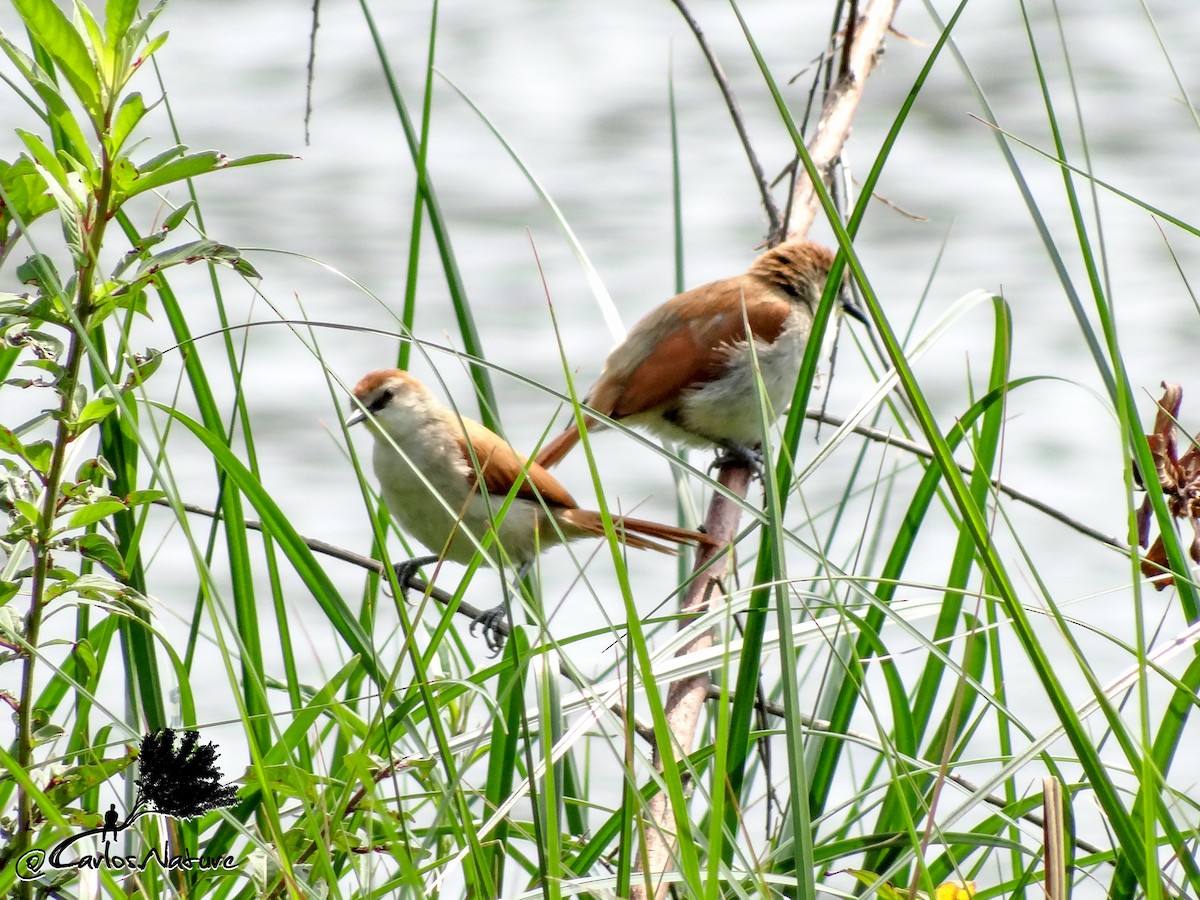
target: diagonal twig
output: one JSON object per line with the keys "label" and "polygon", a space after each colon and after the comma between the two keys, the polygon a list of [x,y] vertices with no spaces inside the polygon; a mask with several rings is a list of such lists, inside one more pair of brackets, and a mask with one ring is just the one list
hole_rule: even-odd
{"label": "diagonal twig", "polygon": [[724,99],[745,152],[760,192],[763,207],[768,218],[769,234],[773,240],[782,232],[783,219],[771,193],[771,188],[748,135],[739,105],[723,70],[697,21],[682,0],[672,0],[690,28],[708,63]]}
{"label": "diagonal twig", "polygon": [[[1036,498],[995,478],[989,478],[991,486],[1001,493],[1036,510],[1085,536],[1126,554],[1130,552],[1128,544],[1113,536],[1104,533]],[[854,433],[874,441],[892,446],[927,460],[934,460],[934,453],[917,443],[870,426],[858,425],[852,429]],[[806,414],[807,419],[830,425],[836,428],[843,426],[845,420],[823,411],[809,410]],[[964,463],[958,463],[958,467],[966,476],[973,476],[976,470]]]}
{"label": "diagonal twig", "polygon": [[[387,569],[381,561],[337,546],[315,538],[297,535],[309,549],[322,554],[369,570],[382,577],[386,576]],[[426,579],[415,573],[409,576],[404,586],[425,594],[448,608],[455,601],[452,595],[436,587],[432,587]],[[190,503],[180,503],[184,511],[214,519],[221,519],[220,511]],[[477,622],[485,611],[477,608],[465,601],[459,601],[456,612]],[[508,622],[498,621],[491,627],[505,638],[509,633]],[[260,532],[264,531],[262,523],[248,518],[244,523],[246,529]],[[170,508],[173,504],[162,498],[153,501],[155,505]]]}
{"label": "diagonal twig", "polygon": [[[826,96],[816,133],[807,146],[816,169],[828,183],[834,165],[838,160],[850,131],[853,117],[900,0],[875,0],[866,5],[857,23],[847,23],[840,76]],[[806,236],[815,220],[818,207],[818,194],[806,173],[800,172],[790,202],[791,214],[787,223],[787,235],[789,239]]]}
{"label": "diagonal twig", "polygon": [[[828,174],[839,157],[849,131],[853,115],[899,0],[872,0],[857,23],[847,23],[845,42],[852,45],[843,54],[843,72],[827,94],[816,132],[808,147],[818,171]],[[639,865],[641,876],[632,886],[635,900],[665,897],[668,885],[659,877],[670,868],[676,842],[675,818],[688,815],[688,810],[673,810],[665,792],[657,793],[647,802]],[[739,529],[740,508],[735,501],[717,493],[711,503],[706,525],[718,546],[698,553],[697,570],[717,554],[725,555],[707,569],[707,577],[696,578],[683,599],[681,627],[708,609],[713,582],[721,578],[729,555],[725,549]],[[710,679],[704,674],[675,683],[669,688],[664,712],[672,737],[671,745],[655,744],[653,765],[661,772],[666,753],[680,759],[691,751],[701,711],[707,700]],[[800,173],[791,200],[787,234],[789,239],[805,236],[816,216],[817,194],[806,174]],[[736,496],[744,499],[750,483],[750,470],[743,463],[723,466],[717,479]],[[694,637],[678,654],[698,651],[716,642],[715,629]],[[681,0],[672,0],[685,13]]]}

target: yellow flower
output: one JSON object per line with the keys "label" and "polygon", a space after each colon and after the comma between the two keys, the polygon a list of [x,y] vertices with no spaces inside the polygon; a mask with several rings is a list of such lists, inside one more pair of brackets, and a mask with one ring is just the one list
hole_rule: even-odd
{"label": "yellow flower", "polygon": [[935,900],[970,900],[976,895],[976,887],[974,881],[949,881],[941,884],[935,890]]}

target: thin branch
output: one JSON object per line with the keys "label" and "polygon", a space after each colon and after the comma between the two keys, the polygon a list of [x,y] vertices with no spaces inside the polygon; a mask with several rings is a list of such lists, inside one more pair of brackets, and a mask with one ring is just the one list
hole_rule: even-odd
{"label": "thin branch", "polygon": [[309,41],[309,50],[306,67],[305,110],[304,117],[304,140],[305,146],[310,146],[310,128],[313,109],[313,93],[315,74],[316,40],[319,27],[320,0],[313,0]]}
{"label": "thin branch", "polygon": [[[867,5],[857,24],[848,22],[844,42],[843,65],[848,58],[848,69],[827,94],[815,135],[809,144],[809,152],[816,168],[827,182],[834,165],[838,160],[850,131],[853,116],[860,101],[867,80],[887,33],[900,0],[875,0]],[[791,211],[787,225],[787,239],[806,236],[816,218],[818,202],[817,194],[806,172],[799,172],[790,203]]]}
{"label": "thin branch", "polygon": [[[715,541],[714,545],[701,547],[697,554],[693,571],[701,577],[693,578],[681,606],[680,630],[708,610],[714,590],[718,590],[727,573],[731,555],[729,547],[739,534],[740,505],[717,494],[710,506],[704,530]],[[707,700],[712,681],[706,672],[674,682],[669,688],[664,711],[668,728],[674,740],[666,749],[656,742],[653,758],[655,769],[661,772],[663,752],[685,756],[690,752],[701,711]],[[674,814],[687,816],[688,810],[672,811],[665,791],[660,791],[648,800],[646,807],[646,822],[640,859],[643,870],[651,878],[668,869],[675,842]],[[723,465],[717,479],[732,495],[745,500],[751,480],[750,468],[743,463]],[[693,637],[676,652],[677,657],[704,650],[714,645],[716,632],[715,626]],[[633,898],[645,898],[647,885],[643,882],[632,885]],[[667,886],[659,883],[652,894],[662,898]]]}
{"label": "thin branch", "polygon": [[843,31],[842,54],[838,76],[838,81],[844,81],[853,77],[851,51],[854,42],[849,39],[853,33],[858,20],[858,0],[849,0],[849,12],[846,18],[847,24]]}
{"label": "thin branch", "polygon": [[[892,19],[898,0],[874,0],[866,10],[857,29],[854,22],[847,24],[845,42],[853,44],[848,51],[849,71],[829,92],[809,150],[820,171],[829,172],[840,155],[867,78]],[[687,809],[673,810],[664,791],[648,800],[639,862],[640,878],[633,886],[632,897],[643,900],[651,896],[659,900],[666,896],[667,885],[659,878],[670,866],[678,832],[675,821],[689,814]],[[738,532],[740,504],[717,493],[711,502],[706,523],[708,533],[718,544],[697,554],[696,572],[717,556],[706,577],[695,578],[683,601],[681,628],[708,609],[713,585],[721,580],[730,555],[726,549]],[[691,752],[701,710],[707,701],[711,681],[705,673],[670,685],[664,712],[673,740],[671,746],[655,746],[655,769],[661,772],[664,754],[675,754],[677,759]],[[806,174],[797,180],[788,223],[788,238],[805,237],[816,215],[817,196]],[[745,499],[752,474],[744,463],[722,466],[717,480],[738,498]],[[715,642],[715,630],[711,629],[693,638],[678,655],[705,649]],[[680,0],[673,0],[693,28],[703,49],[707,46]],[[765,194],[770,190],[755,163],[760,189]],[[773,230],[772,240],[780,234]]]}
{"label": "thin branch", "polygon": [[[1042,513],[1077,532],[1126,554],[1130,553],[1130,546],[1117,538],[1103,533],[1034,497],[1004,483],[999,478],[991,478],[990,483],[997,491]],[[853,428],[854,433],[874,441],[890,445],[928,460],[934,459],[933,453],[919,444],[872,427],[860,425]],[[822,411],[808,410],[805,418],[840,428],[845,420]],[[975,469],[959,462],[958,467],[965,475],[974,476]]]}
{"label": "thin branch", "polygon": [[[302,535],[297,535],[304,544],[313,551],[360,567],[383,577],[387,570],[379,560],[336,546],[324,541]],[[403,586],[419,592],[448,607],[453,600],[453,595],[430,585],[426,580],[413,572]],[[633,730],[650,744],[655,744],[654,727],[633,717]],[[219,511],[189,503],[180,503],[184,511],[214,519],[221,518]],[[476,622],[485,612],[464,601],[460,601],[456,612]],[[587,690],[592,686],[568,669],[562,668],[559,673],[581,690]],[[507,638],[510,632],[508,623],[503,620],[493,620],[489,628]],[[248,530],[263,532],[264,528],[260,520],[246,519],[243,523]],[[625,717],[624,705],[618,702],[607,707],[618,717]],[[153,504],[171,509],[171,504],[166,499],[155,499]],[[0,691],[0,700],[5,700],[4,692]]]}
{"label": "thin branch", "polygon": [[698,22],[692,15],[682,0],[672,0],[691,30],[710,67],[724,99],[745,152],[761,196],[762,204],[768,218],[769,234],[773,239],[782,232],[783,219],[771,193],[770,186],[747,133],[741,111],[724,71],[707,41]]}
{"label": "thin branch", "polygon": [[[386,567],[378,560],[328,543],[314,538],[298,535],[300,539],[309,549],[373,572],[381,577],[386,577]],[[451,594],[430,585],[427,580],[414,573],[407,580],[406,584],[401,586],[426,594],[437,602],[449,607],[454,599]],[[180,503],[181,508],[187,512],[215,519],[221,519],[219,511],[190,503]],[[455,612],[477,622],[485,611],[477,608],[465,601],[460,601]],[[503,621],[496,621],[492,627],[494,631],[506,638],[509,633],[509,625]],[[248,530],[264,532],[262,522],[247,519],[244,524]],[[164,499],[156,499],[154,504],[170,508],[171,504]]]}

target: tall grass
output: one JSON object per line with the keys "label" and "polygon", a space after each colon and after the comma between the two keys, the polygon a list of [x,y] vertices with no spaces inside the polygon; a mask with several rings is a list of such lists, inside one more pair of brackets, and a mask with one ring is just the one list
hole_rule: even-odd
{"label": "tall grass", "polygon": [[[236,179],[280,155],[233,157],[150,143],[147,66],[170,49],[134,0],[109,0],[99,22],[80,6],[72,22],[49,0],[11,0],[26,34],[3,34],[5,90],[22,103],[19,155],[0,166],[0,298],[4,555],[0,563],[0,682],[15,725],[0,754],[0,890],[21,896],[406,897],[621,896],[665,882],[680,896],[1021,897],[1066,879],[1052,896],[1200,897],[1194,769],[1183,768],[1200,676],[1194,650],[1198,590],[1166,496],[1146,492],[1173,579],[1179,634],[1156,631],[1136,546],[1138,485],[1157,481],[1145,423],[1157,410],[1134,386],[1111,295],[1100,195],[1154,209],[1091,171],[1087,121],[1075,93],[1064,107],[1045,70],[1071,65],[1069,36],[1028,25],[1028,78],[1040,88],[1050,143],[1033,154],[997,120],[955,39],[965,1],[945,23],[929,8],[939,33],[861,184],[821,195],[843,264],[875,327],[843,334],[840,367],[857,367],[872,385],[838,426],[810,441],[816,353],[778,430],[761,499],[740,500],[743,531],[718,603],[681,627],[673,595],[649,597],[616,539],[558,552],[578,567],[570,602],[594,599],[609,618],[595,631],[556,611],[535,577],[509,587],[509,640],[495,659],[467,632],[470,585],[499,577],[478,558],[458,581],[430,568],[404,601],[390,564],[410,552],[379,503],[372,476],[342,428],[373,543],[351,573],[290,520],[255,447],[268,426],[246,400],[243,379],[257,349],[224,305],[228,289],[258,284],[255,259],[207,234],[200,195],[162,213],[146,203],[151,191],[207,178]],[[1053,376],[1014,370],[1013,311],[1004,297],[970,290],[930,321],[894,322],[858,238],[878,185],[934,67],[956,62],[1050,259],[1093,369],[1074,380],[1097,385],[1123,459],[1105,488],[1128,500],[1126,540],[1081,539],[1128,556],[1129,579],[1112,593],[1132,610],[1126,634],[1104,634],[1062,596],[1001,477],[1013,397],[1042,396]],[[360,5],[412,166],[404,301],[375,330],[395,338],[398,363],[467,368],[478,399],[460,411],[501,428],[494,379],[527,380],[486,356],[429,165],[440,7],[432,5],[418,115],[409,110],[369,3]],[[140,736],[167,726],[237,734],[247,749],[236,806],[190,819],[144,816],[121,845],[136,856],[166,840],[194,855],[234,858],[235,874],[181,869],[32,871],[31,859],[99,820],[111,797],[132,798]],[[458,331],[450,348],[416,334],[420,234],[429,229]],[[583,242],[514,143],[461,91],[561,229],[606,317],[618,317]],[[671,683],[701,674],[713,680],[695,749],[652,756],[674,740],[662,709]],[[986,321],[988,349],[951,393],[922,376],[923,356]],[[810,166],[797,109],[743,21],[745,43],[802,167]],[[194,596],[182,643],[170,637],[159,596],[180,578],[156,561],[161,540],[171,541]],[[640,857],[654,796],[669,797],[674,854],[668,872],[646,874]],[[577,407],[596,359],[563,354],[563,381],[537,386],[548,408]],[[346,387],[323,360],[328,323],[288,320],[343,409]],[[678,279],[686,240],[674,94],[663,126],[673,145]],[[662,451],[688,493],[725,491],[702,466]],[[173,289],[185,265],[210,268],[205,314]],[[1061,196],[1038,193],[1022,166],[1032,160],[1062,172]],[[201,499],[182,452],[211,461],[212,495]],[[177,350],[150,351],[146,313],[165,323]],[[584,439],[598,504],[620,511]],[[675,650],[715,627],[715,647],[680,657]],[[1048,225],[1047,207],[1065,201],[1071,233]],[[222,327],[216,340],[200,338],[211,310]],[[1194,237],[1181,214],[1153,209]],[[296,616],[298,593],[318,620]],[[634,433],[604,439],[654,445]]]}

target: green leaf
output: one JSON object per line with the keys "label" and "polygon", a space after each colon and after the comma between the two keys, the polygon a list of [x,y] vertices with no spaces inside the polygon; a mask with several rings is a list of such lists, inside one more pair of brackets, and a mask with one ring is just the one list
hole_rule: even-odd
{"label": "green leaf", "polygon": [[122,772],[127,770],[137,756],[132,749],[122,757],[104,759],[96,763],[73,767],[55,778],[47,788],[46,795],[59,807],[65,806]]}
{"label": "green leaf", "polygon": [[25,458],[25,450],[24,446],[17,436],[8,428],[0,426],[0,452],[18,456]]}
{"label": "green leaf", "polygon": [[75,474],[75,481],[81,483],[89,483],[95,486],[99,486],[107,479],[115,479],[116,475],[111,465],[102,457],[94,457],[86,461],[79,466]]}
{"label": "green leaf", "polygon": [[39,745],[52,741],[56,739],[66,732],[61,726],[51,724],[47,724],[36,730],[32,737],[32,741],[35,746]]}
{"label": "green leaf", "polygon": [[240,251],[236,248],[208,240],[198,240],[160,252],[143,261],[138,271],[139,275],[156,273],[164,268],[181,264],[188,264],[203,260],[230,266],[241,271],[247,267],[256,278],[258,274],[241,257]]}
{"label": "green leaf", "polygon": [[0,183],[6,199],[4,203],[0,203],[0,235],[5,234],[7,221],[14,221],[21,228],[55,207],[54,201],[48,192],[45,178],[29,157],[22,155],[12,165],[0,160]]}
{"label": "green leaf", "polygon": [[13,500],[13,507],[27,523],[34,524],[40,519],[40,512],[34,504],[27,500],[19,498]]}
{"label": "green leaf", "polygon": [[105,536],[98,533],[91,533],[79,537],[75,543],[75,550],[83,556],[100,564],[119,578],[125,579],[128,575],[123,556],[111,541]]}
{"label": "green leaf", "polygon": [[18,294],[0,293],[0,316],[14,315],[26,316],[31,303],[29,294]]}
{"label": "green leaf", "polygon": [[85,639],[80,639],[74,646],[72,653],[77,665],[82,669],[88,679],[94,678],[99,670],[98,663],[95,652],[90,643]]}
{"label": "green leaf", "polygon": [[235,271],[247,278],[261,279],[261,275],[248,260],[240,256],[234,260],[230,264]]}
{"label": "green leaf", "polygon": [[143,383],[160,367],[163,360],[163,353],[148,347],[146,353],[137,355],[133,358],[131,370],[127,376],[125,382],[122,386],[122,392],[126,392]]}
{"label": "green leaf", "polygon": [[65,411],[68,421],[73,421],[77,419],[83,408],[88,403],[88,392],[87,387],[84,383],[77,381],[74,386]]}
{"label": "green leaf", "polygon": [[53,444],[48,440],[43,440],[25,446],[24,456],[31,466],[41,473],[45,475],[48,471],[53,452]]}
{"label": "green leaf", "polygon": [[101,79],[105,85],[112,85],[113,81],[112,74],[114,69],[112,48],[108,44],[100,27],[90,9],[79,0],[74,0],[75,9],[78,20],[82,22],[92,49],[91,58],[99,64],[101,71]]}
{"label": "green leaf", "polygon": [[97,305],[97,312],[104,317],[116,309],[126,309],[143,316],[150,317],[148,300],[145,287],[154,282],[157,276],[152,273],[140,276],[132,281],[120,286],[118,290],[105,297],[104,302]]}
{"label": "green leaf", "polygon": [[49,123],[61,132],[58,148],[59,159],[64,162],[69,161],[78,172],[87,173],[89,186],[94,187],[98,184],[98,165],[74,108],[64,99],[62,95],[48,86],[39,85],[35,88],[45,104]]}
{"label": "green leaf", "polygon": [[67,589],[84,597],[102,599],[127,599],[130,595],[137,596],[135,592],[119,582],[108,576],[95,573],[89,573],[78,576],[67,584]]}
{"label": "green leaf", "polygon": [[144,174],[148,172],[154,171],[171,161],[183,155],[188,148],[184,145],[177,145],[159,153],[137,167]]}
{"label": "green leaf", "polygon": [[224,168],[235,168],[260,164],[265,162],[298,159],[298,157],[290,154],[274,153],[258,154],[227,160],[224,164]]}
{"label": "green leaf", "polygon": [[[49,85],[53,91],[55,87],[35,60],[8,39],[4,33],[0,30],[0,47],[21,74],[31,86]],[[33,110],[40,115],[40,110]]]}
{"label": "green leaf", "polygon": [[[94,317],[91,322],[92,328],[116,309],[129,309],[137,313],[148,314],[144,287],[152,278],[144,277],[130,282],[109,281],[97,287],[93,303]],[[127,265],[132,260],[128,255],[121,265]]]}
{"label": "green leaf", "polygon": [[64,347],[62,340],[56,336],[37,330],[30,329],[22,333],[22,343],[34,350],[34,352],[46,359],[56,359],[62,354]]}
{"label": "green leaf", "polygon": [[191,154],[167,163],[149,172],[143,171],[139,178],[127,192],[130,197],[161,186],[199,176],[226,166],[227,156],[217,151],[205,151],[199,153]]}
{"label": "green leaf", "polygon": [[[138,60],[134,65],[139,66],[164,44],[168,38],[169,32],[165,32],[150,39],[147,44],[142,50]],[[160,8],[164,4],[159,4]]]}
{"label": "green leaf", "polygon": [[135,290],[131,290],[118,295],[116,307],[122,309],[126,309],[136,314],[150,318],[148,299],[143,286],[139,285]]}
{"label": "green leaf", "polygon": [[136,91],[127,95],[120,105],[115,116],[111,131],[111,145],[110,152],[116,154],[144,116],[147,110],[141,94]]}
{"label": "green leaf", "polygon": [[104,497],[76,511],[72,516],[68,524],[69,528],[85,527],[126,509],[125,504],[113,497]]}
{"label": "green leaf", "polygon": [[22,367],[34,368],[48,373],[52,375],[55,381],[61,380],[65,373],[65,369],[60,365],[52,360],[44,359],[32,359],[20,363]]}
{"label": "green leaf", "polygon": [[[74,23],[75,30],[81,34],[85,33],[92,46],[92,51],[100,51],[108,44],[97,20],[89,7],[80,0],[74,0],[74,9],[78,18]],[[79,22],[83,23],[83,31],[80,33]],[[98,53],[94,52],[90,55],[95,59]]]}
{"label": "green leaf", "polygon": [[[141,17],[126,27],[126,32],[122,38],[123,43],[134,49],[141,45],[153,23],[166,6],[169,0],[160,0],[155,6]],[[148,46],[142,50],[141,55],[135,66],[150,56],[166,39],[166,33],[150,41]],[[115,0],[115,2],[128,2],[136,5],[136,0]]]}
{"label": "green leaf", "polygon": [[164,220],[162,231],[167,232],[174,230],[184,221],[187,215],[195,205],[194,202],[189,200],[181,205],[169,214]]}
{"label": "green leaf", "polygon": [[44,254],[36,254],[29,257],[16,267],[16,275],[19,281],[39,287],[45,293],[54,293],[58,291],[60,285],[58,274],[50,257]]}
{"label": "green leaf", "polygon": [[101,396],[95,398],[86,404],[80,412],[73,425],[77,434],[85,430],[92,425],[106,418],[117,406],[115,398],[108,396]]}
{"label": "green leaf", "polygon": [[127,195],[139,177],[139,172],[131,161],[126,157],[119,157],[112,166],[112,175],[114,192],[119,195]]}
{"label": "green leaf", "polygon": [[[58,204],[65,245],[71,253],[76,267],[83,267],[87,254],[84,241],[83,215],[84,205],[82,201],[82,193],[69,190],[61,192],[53,185],[49,186]],[[68,175],[68,183],[73,187],[82,186],[82,181],[77,174],[72,173]]]}
{"label": "green leaf", "polygon": [[[58,183],[60,187],[65,189],[67,182],[67,171],[61,162],[39,136],[19,128],[14,131],[25,145],[34,161]],[[47,182],[48,189],[52,186]]]}
{"label": "green leaf", "polygon": [[115,279],[137,260],[148,258],[148,252],[150,248],[162,242],[168,235],[182,224],[195,205],[193,201],[187,201],[169,213],[164,219],[162,225],[150,233],[139,237],[132,249],[125,254],[113,271],[112,276]]}
{"label": "green leaf", "polygon": [[146,166],[141,167],[141,175],[128,192],[127,196],[131,197],[146,191],[168,184],[189,179],[220,169],[233,168],[273,160],[294,158],[286,154],[264,154],[231,160],[226,155],[216,151],[204,151],[184,156],[171,162],[167,162],[149,171]]}
{"label": "green leaf", "polygon": [[116,47],[125,37],[136,16],[138,7],[138,0],[107,0],[105,7],[105,27],[107,43],[111,47]]}
{"label": "green leaf", "polygon": [[53,59],[85,108],[98,120],[102,114],[100,84],[92,61],[82,38],[67,18],[55,4],[46,0],[12,0],[12,4],[33,36]]}

